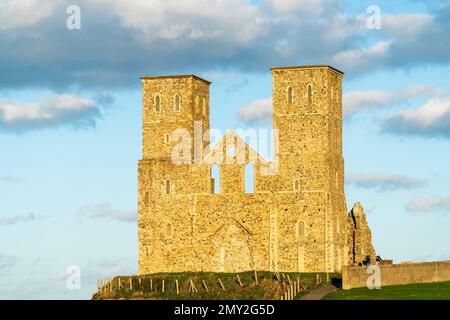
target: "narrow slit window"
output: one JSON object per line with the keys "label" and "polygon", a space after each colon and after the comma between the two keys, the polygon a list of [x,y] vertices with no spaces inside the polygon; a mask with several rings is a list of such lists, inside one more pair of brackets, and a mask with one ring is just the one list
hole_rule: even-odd
{"label": "narrow slit window", "polygon": [[312,104],[312,89],[311,85],[308,85],[307,92],[308,104]]}
{"label": "narrow slit window", "polygon": [[289,87],[288,90],[288,103],[290,106],[293,102],[293,91],[292,87]]}
{"label": "narrow slit window", "polygon": [[300,189],[300,184],[299,180],[295,180],[294,183],[294,190],[297,191]]}
{"label": "narrow slit window", "polygon": [[244,186],[245,193],[254,193],[254,186],[255,182],[254,175],[254,168],[253,164],[249,163],[245,166],[245,181],[244,179],[245,188]]}
{"label": "narrow slit window", "polygon": [[181,100],[180,95],[177,94],[175,98],[175,111],[178,112],[180,111]]}
{"label": "narrow slit window", "polygon": [[155,98],[155,110],[156,112],[160,112],[161,110],[161,106],[160,97],[157,95]]}
{"label": "narrow slit window", "polygon": [[171,184],[170,180],[166,180],[165,183],[165,188],[166,194],[170,194],[171,192]]}

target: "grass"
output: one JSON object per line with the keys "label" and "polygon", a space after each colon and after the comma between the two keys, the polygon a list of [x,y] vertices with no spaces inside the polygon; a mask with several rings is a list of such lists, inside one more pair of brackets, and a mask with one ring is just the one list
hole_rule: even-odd
{"label": "grass", "polygon": [[323,300],[450,300],[450,282],[439,282],[437,283],[427,283],[404,285],[380,287],[381,289],[370,290],[366,288],[358,288],[347,290],[343,290],[332,293],[326,296]]}
{"label": "grass", "polygon": [[[292,282],[300,278],[303,290],[297,294],[296,299],[321,285],[316,283],[316,273],[279,273],[280,279],[277,279],[274,273],[268,272],[258,272],[258,284],[256,283],[253,272],[231,273],[191,273],[187,272],[185,273],[162,273],[149,275],[135,276],[124,276],[113,278],[113,282],[112,290],[108,287],[94,294],[93,299],[165,299],[188,300],[279,300],[289,287],[288,275]],[[194,282],[197,292],[190,292],[190,280]],[[324,281],[326,278],[326,274],[319,274]],[[242,283],[242,287],[239,283],[237,276],[238,274]],[[164,280],[164,292],[162,292],[162,280]],[[178,295],[176,288],[176,280],[178,280]],[[225,290],[221,287],[219,280],[223,283]],[[131,278],[132,283],[132,287],[131,291],[129,284]],[[330,274],[330,278],[338,276],[335,274]],[[118,281],[120,277],[121,287],[119,288]],[[203,280],[205,284],[208,290],[204,287]]]}

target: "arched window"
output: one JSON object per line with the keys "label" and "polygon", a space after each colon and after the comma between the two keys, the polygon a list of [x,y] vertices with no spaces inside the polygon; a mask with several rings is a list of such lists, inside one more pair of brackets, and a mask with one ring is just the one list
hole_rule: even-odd
{"label": "arched window", "polygon": [[294,190],[297,191],[300,189],[300,182],[299,180],[295,180],[294,183]]}
{"label": "arched window", "polygon": [[308,104],[312,104],[312,89],[311,85],[308,85],[307,92],[307,94]]}
{"label": "arched window", "polygon": [[288,103],[289,105],[293,103],[293,91],[292,87],[289,87],[288,90]]}
{"label": "arched window", "polygon": [[211,176],[213,180],[214,184],[212,186],[212,193],[216,194],[220,193],[221,184],[220,183],[220,169],[218,165],[216,164],[214,164],[211,168]]}
{"label": "arched window", "polygon": [[253,164],[249,163],[244,167],[245,172],[244,189],[245,193],[254,193],[254,185],[255,181],[254,176],[254,168]]}
{"label": "arched window", "polygon": [[176,112],[180,111],[181,103],[181,98],[179,94],[178,93],[175,97],[175,111],[178,111]]}
{"label": "arched window", "polygon": [[297,223],[296,230],[296,235],[300,240],[304,238],[305,232],[305,225],[303,221],[299,220]]}
{"label": "arched window", "polygon": [[160,112],[161,110],[161,106],[160,97],[157,95],[155,98],[155,110],[156,112]]}
{"label": "arched window", "polygon": [[165,183],[165,188],[166,194],[170,194],[171,192],[171,184],[170,180],[166,180]]}

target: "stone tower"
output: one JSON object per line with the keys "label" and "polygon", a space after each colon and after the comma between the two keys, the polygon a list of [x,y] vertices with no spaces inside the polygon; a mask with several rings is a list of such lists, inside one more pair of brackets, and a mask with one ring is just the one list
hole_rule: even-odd
{"label": "stone tower", "polygon": [[[208,168],[204,166],[182,165],[177,164],[172,157],[174,148],[185,133],[192,138],[182,154],[177,155],[180,161],[194,162],[195,154],[195,147],[194,130],[204,131],[209,130],[209,88],[210,82],[193,75],[142,77],[143,93],[143,130],[142,151],[143,159],[139,161],[138,170],[139,189],[138,206],[139,265],[140,269],[145,260],[155,256],[152,263],[165,265],[164,252],[158,252],[160,242],[168,249],[173,242],[174,225],[191,225],[188,214],[179,214],[188,212],[190,197],[186,196],[196,192],[203,192],[208,193],[210,189],[208,181],[210,180]],[[208,140],[201,140],[197,150],[207,150]],[[180,232],[176,229],[178,237]],[[182,130],[181,134],[176,130]]]}
{"label": "stone tower", "polygon": [[[170,157],[174,146],[177,141],[171,141],[171,136],[175,130],[181,128],[188,131],[193,138],[195,123],[202,126],[203,131],[209,130],[209,88],[210,82],[193,75],[180,75],[178,76],[170,76],[142,77],[143,91],[143,159],[158,158],[165,158]],[[193,144],[190,151],[194,152]],[[203,149],[207,146],[203,146],[198,149]]]}
{"label": "stone tower", "polygon": [[315,232],[321,232],[325,234],[323,245],[325,249],[325,270],[333,270],[340,269],[345,253],[344,247],[345,241],[346,207],[344,189],[344,165],[342,153],[342,83],[343,73],[331,67],[330,66],[307,66],[272,68],[273,84],[273,116],[274,128],[279,130],[280,166],[280,178],[279,185],[280,189],[291,190],[293,184],[303,192],[304,198],[312,197],[317,199],[306,200],[306,203],[321,203],[316,212],[309,211],[309,215],[315,215]]}

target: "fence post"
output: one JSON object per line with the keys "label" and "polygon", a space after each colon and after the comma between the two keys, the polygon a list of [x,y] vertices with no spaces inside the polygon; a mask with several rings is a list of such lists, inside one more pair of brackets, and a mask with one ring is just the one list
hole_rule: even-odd
{"label": "fence post", "polygon": [[242,287],[243,285],[239,276],[239,274],[237,274],[237,277],[239,285]]}
{"label": "fence post", "polygon": [[208,292],[208,288],[205,281],[206,280],[202,280],[202,282],[206,291],[207,292]]}
{"label": "fence post", "polygon": [[225,291],[225,288],[220,278],[218,280],[223,290]]}

